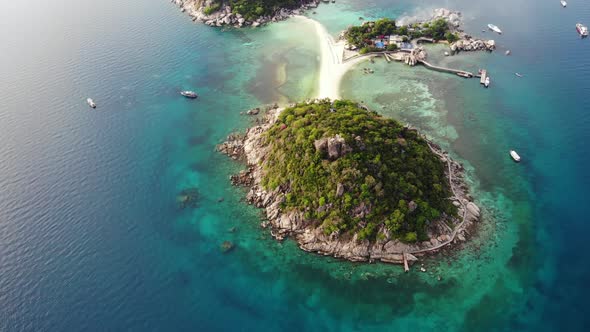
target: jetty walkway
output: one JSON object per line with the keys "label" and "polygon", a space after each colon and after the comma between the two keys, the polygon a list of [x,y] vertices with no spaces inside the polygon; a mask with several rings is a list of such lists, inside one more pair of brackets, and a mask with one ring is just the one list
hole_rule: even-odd
{"label": "jetty walkway", "polygon": [[[481,74],[479,73],[474,73],[465,70],[446,67],[434,65],[425,60],[416,59],[416,63],[420,63],[427,68],[435,71],[447,73],[454,74],[461,77],[468,78],[481,78],[481,83],[483,83],[488,72],[484,69]],[[351,57],[347,58],[342,57],[341,62],[343,64],[353,60],[357,61],[362,58],[369,58],[382,56],[387,62],[396,61],[404,61],[400,57],[400,53],[412,53],[413,49],[400,49],[396,51],[389,51],[373,52],[365,54],[357,54]],[[421,38],[424,39],[429,39],[427,38]]]}
{"label": "jetty walkway", "polygon": [[441,72],[446,72],[455,74],[466,77],[470,77],[470,78],[475,76],[473,73],[466,71],[458,69],[449,68],[433,65],[428,62],[424,60],[416,60],[420,63],[426,67],[433,70]]}
{"label": "jetty walkway", "polygon": [[434,43],[435,41],[434,39],[425,37],[421,37],[411,40],[411,43],[414,45],[418,45],[418,43],[423,42]]}

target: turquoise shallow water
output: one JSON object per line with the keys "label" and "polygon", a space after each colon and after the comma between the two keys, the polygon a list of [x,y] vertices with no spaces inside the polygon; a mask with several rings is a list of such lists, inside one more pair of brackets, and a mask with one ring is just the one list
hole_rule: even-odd
{"label": "turquoise shallow water", "polygon": [[[577,39],[573,25],[579,20],[590,22],[590,4],[572,2],[565,11],[557,3],[513,2],[426,1],[394,3],[387,1],[346,1],[320,6],[314,16],[333,34],[364,17],[412,15],[439,6],[462,10],[467,30],[486,38],[490,33],[479,32],[486,23],[498,24],[506,33],[497,37],[499,52],[447,58],[432,50],[434,60],[468,68],[487,67],[492,74],[493,87],[485,91],[473,81],[377,60],[373,76],[354,69],[344,78],[342,95],[363,101],[384,114],[412,124],[437,141],[467,166],[475,197],[484,208],[484,222],[463,251],[445,253],[424,262],[429,273],[402,273],[400,266],[355,264],[303,253],[291,242],[278,243],[258,227],[260,212],[241,203],[244,192],[229,185],[228,176],[243,167],[213,150],[228,133],[247,127],[251,120],[239,112],[264,103],[291,101],[314,96],[318,60],[313,28],[287,21],[258,30],[222,31],[193,23],[166,1],[60,1],[49,3],[30,1],[0,3],[0,71],[0,236],[0,331],[144,330],[310,330],[327,331],[412,330],[583,331],[588,324],[585,283],[590,277],[584,245],[588,227],[584,209],[589,181],[587,142],[590,43]],[[175,200],[179,190],[195,187],[202,193],[198,210],[178,210]],[[197,90],[201,96],[196,102],[180,99],[176,93],[185,87]],[[525,160],[517,166],[508,159],[507,150],[515,147]],[[218,246],[227,239],[236,243],[236,250],[222,255]],[[96,111],[89,111],[83,101],[90,95],[100,104]],[[502,54],[507,47],[514,53],[508,58]],[[526,76],[520,80],[513,75],[517,70]]]}

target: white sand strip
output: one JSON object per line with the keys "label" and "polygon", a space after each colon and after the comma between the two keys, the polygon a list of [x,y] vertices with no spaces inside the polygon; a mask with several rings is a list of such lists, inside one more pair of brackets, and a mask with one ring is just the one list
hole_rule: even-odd
{"label": "white sand strip", "polygon": [[321,23],[309,18],[302,16],[295,16],[295,18],[309,22],[315,26],[320,48],[320,63],[319,86],[317,98],[321,98],[340,99],[340,85],[342,78],[347,71],[356,64],[367,59],[367,57],[363,57],[342,63],[342,59],[344,48],[344,42],[340,42],[336,43],[332,37]]}

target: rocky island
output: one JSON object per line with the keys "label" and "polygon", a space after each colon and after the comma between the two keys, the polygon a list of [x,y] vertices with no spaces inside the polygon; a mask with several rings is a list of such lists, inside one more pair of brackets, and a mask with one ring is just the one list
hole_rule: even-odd
{"label": "rocky island", "polygon": [[266,220],[260,225],[271,228],[271,235],[280,240],[288,236],[295,239],[302,250],[357,261],[380,261],[394,263],[417,260],[417,256],[436,251],[449,244],[464,241],[468,229],[479,217],[479,208],[473,203],[463,179],[463,167],[452,160],[434,144],[426,140],[415,130],[372,112],[352,101],[323,99],[296,104],[286,109],[272,108],[244,135],[230,135],[227,141],[218,146],[219,151],[247,163],[247,169],[231,177],[232,184],[248,186],[247,202],[265,210]]}
{"label": "rocky island", "polygon": [[375,21],[365,21],[359,26],[351,26],[339,36],[346,41],[345,49],[363,54],[374,52],[393,52],[418,53],[426,53],[419,47],[419,43],[428,42],[440,42],[449,44],[450,52],[455,53],[462,51],[493,51],[496,46],[494,40],[485,40],[474,38],[461,30],[461,13],[443,8],[435,9],[430,18],[423,21],[403,19],[399,22],[386,18]]}
{"label": "rocky island", "polygon": [[241,27],[250,26],[255,27],[263,25],[269,22],[275,22],[284,20],[294,15],[299,15],[305,10],[312,8],[316,8],[319,4],[319,0],[259,0],[255,1],[247,0],[170,0],[180,7],[182,12],[188,13],[193,19],[193,21],[201,21],[208,25],[217,27],[226,26]]}

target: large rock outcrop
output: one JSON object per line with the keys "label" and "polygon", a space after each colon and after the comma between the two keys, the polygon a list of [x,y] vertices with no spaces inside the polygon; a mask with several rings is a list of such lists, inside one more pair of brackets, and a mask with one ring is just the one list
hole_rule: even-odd
{"label": "large rock outcrop", "polygon": [[314,146],[317,151],[326,156],[331,160],[335,160],[339,158],[347,153],[352,151],[351,147],[347,145],[345,139],[341,136],[337,134],[333,137],[319,139],[314,142]]}
{"label": "large rock outcrop", "polygon": [[451,27],[455,28],[459,28],[461,24],[461,13],[457,11],[452,11],[448,9],[444,8],[439,8],[434,10],[431,20],[432,21],[442,18],[446,20],[450,25]]}
{"label": "large rock outcrop", "polygon": [[495,50],[496,46],[494,40],[488,40],[474,39],[470,37],[465,37],[451,44],[450,48],[452,52],[467,51],[491,51]]}

